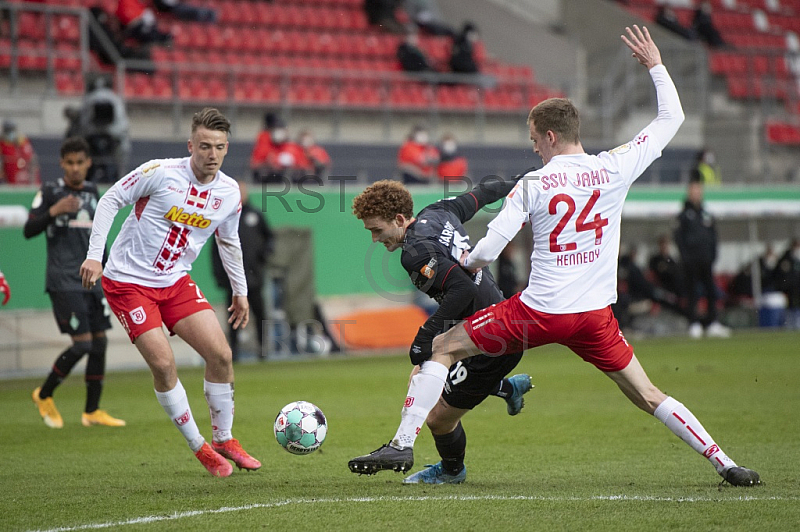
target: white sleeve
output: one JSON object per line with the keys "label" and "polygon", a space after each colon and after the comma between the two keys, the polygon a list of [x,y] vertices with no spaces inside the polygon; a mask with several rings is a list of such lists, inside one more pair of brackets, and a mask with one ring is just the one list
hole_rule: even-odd
{"label": "white sleeve", "polygon": [[656,118],[649,124],[648,128],[658,140],[661,149],[665,148],[670,141],[674,137],[685,118],[677,90],[664,65],[658,65],[649,70],[656,89],[658,104],[658,113]]}
{"label": "white sleeve", "polygon": [[97,205],[87,254],[87,258],[101,262],[103,257],[109,232],[115,217],[121,208],[136,202],[140,198],[148,195],[157,189],[164,171],[159,171],[160,163],[151,161],[141,166],[121,179],[109,189],[100,199]]}
{"label": "white sleeve", "polygon": [[496,259],[509,242],[505,237],[493,229],[489,228],[486,236],[478,242],[474,248],[470,252],[463,266],[470,269],[481,268],[488,265]]}
{"label": "white sleeve", "polygon": [[248,291],[243,264],[243,259],[240,241],[238,231],[239,221],[241,213],[241,203],[237,211],[220,224],[215,232],[215,236],[220,256],[221,261],[230,281],[233,295],[236,296],[248,296]]}
{"label": "white sleeve", "polygon": [[658,103],[658,114],[632,141],[606,152],[602,152],[597,156],[602,159],[607,168],[620,174],[628,187],[660,156],[663,149],[675,135],[683,122],[684,116],[677,91],[664,65],[657,65],[651,69],[650,73],[656,88]]}
{"label": "white sleeve", "polygon": [[536,189],[533,185],[533,181],[538,180],[538,176],[532,174],[526,176],[518,182],[506,198],[502,209],[495,219],[489,223],[487,235],[479,241],[470,253],[464,266],[473,269],[485,266],[494,261],[506,246],[515,236],[528,220],[529,216],[529,206],[532,202],[531,194],[536,194]]}

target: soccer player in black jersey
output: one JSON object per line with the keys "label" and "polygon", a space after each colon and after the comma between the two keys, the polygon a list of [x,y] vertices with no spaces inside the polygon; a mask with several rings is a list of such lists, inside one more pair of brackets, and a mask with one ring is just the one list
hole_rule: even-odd
{"label": "soccer player in black jersey", "polygon": [[[479,209],[506,196],[517,181],[487,181],[467,193],[429,205],[413,217],[413,200],[407,189],[399,182],[387,180],[375,182],[353,200],[353,212],[371,233],[373,242],[381,242],[390,252],[402,248],[401,262],[416,287],[439,303],[438,309],[421,327],[410,349],[410,358],[417,372],[420,364],[430,357],[434,337],[469,315],[504,299],[487,267],[473,275],[459,266],[458,261],[462,251],[470,247],[468,236],[462,224],[472,218]],[[442,461],[405,479],[403,483],[462,483],[466,477],[465,459],[466,436],[460,421],[461,417],[491,394],[506,399],[508,413],[515,416],[523,406],[523,394],[531,389],[530,376],[522,374],[504,378],[519,363],[522,353],[506,357],[491,358],[487,356],[473,357],[451,367],[442,397],[426,419]],[[384,469],[407,471],[413,466],[413,454],[401,466],[381,467],[373,452],[366,464],[355,457],[348,465],[353,473],[372,474]],[[376,452],[391,455],[393,465],[403,443],[392,441]]]}
{"label": "soccer player in black jersey", "polygon": [[89,290],[83,288],[79,269],[87,253],[95,210],[99,198],[96,184],[84,181],[91,164],[89,143],[78,137],[70,137],[63,142],[60,151],[60,165],[65,175],[59,181],[44,184],[33,200],[32,208],[24,228],[25,238],[31,238],[46,231],[47,244],[46,290],[51,299],[56,320],[61,332],[71,336],[72,345],[59,355],[43,385],[35,389],[32,396],[46,425],[52,428],[63,428],[63,420],[54,403],[52,396],[55,389],[84,355],[88,355],[85,376],[87,395],[82,425],[124,426],[125,422],[98,408],[103,384],[107,343],[106,330],[110,329],[110,314],[100,284]]}

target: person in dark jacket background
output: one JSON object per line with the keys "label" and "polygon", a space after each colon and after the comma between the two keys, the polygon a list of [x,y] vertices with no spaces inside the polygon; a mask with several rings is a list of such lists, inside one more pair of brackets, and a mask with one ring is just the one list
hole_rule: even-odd
{"label": "person in dark jacket background", "polygon": [[[240,181],[239,185],[242,201],[242,209],[239,225],[239,235],[241,243],[250,309],[255,319],[259,344],[261,348],[261,358],[266,358],[268,353],[264,351],[264,323],[268,318],[263,293],[265,282],[265,272],[269,257],[274,249],[274,235],[267,223],[264,214],[250,204],[246,184]],[[212,259],[213,273],[219,287],[226,290],[228,305],[232,300],[232,289],[222,263],[216,241],[212,246]],[[233,353],[233,359],[237,360],[239,356],[238,341],[238,330],[231,325],[229,331],[229,340]]]}
{"label": "person in dark jacket background", "polygon": [[723,337],[730,336],[730,329],[717,322],[717,289],[713,277],[713,264],[717,257],[718,241],[714,218],[703,206],[703,184],[693,180],[688,186],[686,199],[683,210],[678,217],[679,226],[675,234],[675,241],[679,250],[683,267],[687,304],[690,320],[689,335],[697,339],[703,335],[703,327],[697,311],[699,282],[707,299],[707,315],[704,321],[706,327],[705,331],[708,336]]}

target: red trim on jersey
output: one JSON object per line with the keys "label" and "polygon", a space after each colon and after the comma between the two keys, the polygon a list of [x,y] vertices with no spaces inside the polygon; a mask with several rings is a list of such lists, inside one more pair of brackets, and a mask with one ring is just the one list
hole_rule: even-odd
{"label": "red trim on jersey", "polygon": [[686,423],[679,415],[674,412],[671,414],[678,419],[681,423],[685,425]]}
{"label": "red trim on jersey", "polygon": [[143,213],[144,209],[149,201],[151,196],[145,196],[136,201],[135,208],[135,215],[138,221],[140,220]]}
{"label": "red trim on jersey", "polygon": [[446,280],[453,268],[454,268],[458,265],[456,264],[454,264],[447,272],[441,284],[441,288],[443,288]]}
{"label": "red trim on jersey", "polygon": [[479,203],[475,195],[471,192],[469,192],[469,195],[473,197],[475,200],[476,206],[476,210],[480,209],[479,208]]}

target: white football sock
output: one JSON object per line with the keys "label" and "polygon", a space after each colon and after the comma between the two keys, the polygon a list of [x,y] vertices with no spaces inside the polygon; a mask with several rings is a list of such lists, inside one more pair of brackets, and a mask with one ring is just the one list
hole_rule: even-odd
{"label": "white football sock", "polygon": [[213,434],[213,441],[219,443],[226,441],[232,438],[231,432],[234,414],[234,388],[233,383],[213,383],[204,380],[204,392],[209,408]]}
{"label": "white football sock", "polygon": [[654,416],[662,422],[675,434],[700,454],[706,457],[720,474],[726,468],[737,466],[719,447],[692,413],[681,403],[670,396],[655,409]]}
{"label": "white football sock", "polygon": [[448,368],[437,362],[427,361],[422,364],[421,369],[412,379],[401,415],[401,422],[396,434],[391,443],[392,446],[400,449],[413,446],[416,438],[429,413],[435,406],[442,392],[448,372]]}
{"label": "white football sock", "polygon": [[200,449],[205,442],[205,440],[201,434],[192,415],[185,390],[179,379],[176,385],[173,389],[166,392],[155,391],[159,403],[186,440],[191,449],[196,452]]}

